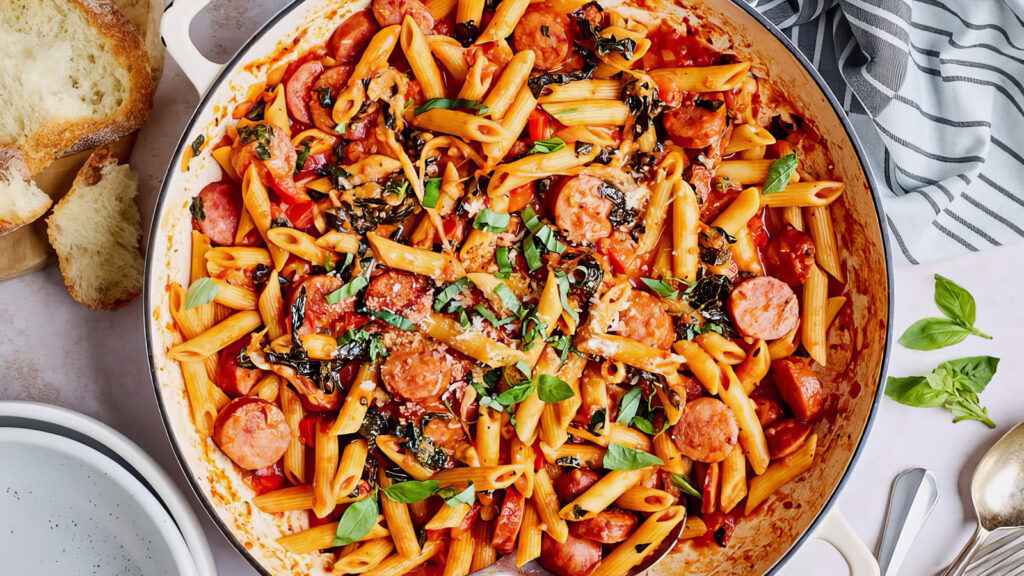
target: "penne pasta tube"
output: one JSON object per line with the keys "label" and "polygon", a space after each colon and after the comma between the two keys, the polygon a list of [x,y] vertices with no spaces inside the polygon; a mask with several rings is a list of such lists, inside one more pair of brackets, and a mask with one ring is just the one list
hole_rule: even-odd
{"label": "penne pasta tube", "polygon": [[442,505],[435,514],[423,527],[427,530],[439,530],[456,528],[460,526],[471,510],[471,506],[464,503],[459,503],[455,506]]}
{"label": "penne pasta tube", "polygon": [[641,512],[653,512],[665,509],[675,503],[676,498],[666,491],[637,485],[630,488],[615,500],[615,505],[623,509]]}
{"label": "penne pasta tube", "polygon": [[432,16],[435,20],[441,20],[453,12],[458,4],[458,0],[426,0],[425,5]]}
{"label": "penne pasta tube", "polygon": [[242,311],[234,314],[218,324],[189,340],[171,347],[166,354],[169,359],[180,361],[200,361],[217,352],[236,340],[260,327],[262,320],[256,311]]}
{"label": "penne pasta tube", "polygon": [[[395,501],[383,494],[380,498],[380,505],[390,534],[398,554],[407,558],[412,558],[417,556],[422,552],[409,512],[407,504]],[[391,486],[394,482],[385,472],[382,467],[378,474],[378,484],[382,490]]]}
{"label": "penne pasta tube", "polygon": [[815,245],[815,258],[819,266],[826,272],[841,282],[843,281],[843,273],[839,258],[838,248],[830,210],[826,205],[819,207],[810,207],[805,210],[808,231]]}
{"label": "penne pasta tube", "polygon": [[684,506],[672,506],[649,516],[626,540],[618,544],[613,551],[602,559],[601,563],[591,571],[589,576],[620,576],[627,573],[633,568],[643,562],[645,558],[659,548],[660,544],[677,525],[686,519],[686,510]]}
{"label": "penne pasta tube", "polygon": [[[286,550],[294,554],[307,554],[331,547],[338,529],[339,522],[332,522],[280,537],[276,541]],[[370,541],[387,537],[389,533],[387,529],[382,526],[379,518],[377,524],[363,537],[359,541]]]}
{"label": "penne pasta tube", "polygon": [[214,301],[232,310],[257,310],[257,297],[254,292],[244,287],[231,284],[213,277],[212,281],[217,288],[217,290]]}
{"label": "penne pasta tube", "polygon": [[455,20],[456,24],[469,24],[479,27],[482,23],[482,18],[485,5],[485,0],[458,0]]}
{"label": "penne pasta tube", "polygon": [[756,414],[753,405],[731,367],[726,364],[718,363],[724,377],[728,379],[728,385],[719,388],[719,397],[732,411],[739,427],[739,441],[755,473],[760,475],[767,469],[770,458],[764,431]]}
{"label": "penne pasta tube", "polygon": [[607,334],[595,334],[577,343],[576,347],[585,354],[593,354],[615,360],[645,371],[666,375],[678,371],[682,359],[670,353],[622,336]]}
{"label": "penne pasta tube", "polygon": [[746,357],[740,364],[736,365],[734,370],[742,385],[748,395],[768,373],[772,358],[770,355],[767,343],[763,340],[758,339],[748,352]]}
{"label": "penne pasta tube", "polygon": [[673,242],[672,263],[675,276],[688,282],[695,281],[700,262],[698,241],[699,233],[698,229],[700,211],[694,191],[688,183],[681,179],[676,182],[673,188],[672,211],[672,236]]}
{"label": "penne pasta tube", "polygon": [[252,501],[253,505],[258,509],[267,513],[276,513],[310,509],[313,504],[313,489],[311,485],[303,484],[283,488],[255,496]]}
{"label": "penne pasta tube", "polygon": [[694,341],[680,340],[673,345],[674,350],[686,360],[687,367],[701,383],[709,393],[713,395],[717,394],[720,387],[721,374],[713,358],[701,347]]}
{"label": "penne pasta tube", "polygon": [[845,191],[845,186],[842,182],[822,181],[811,181],[807,182],[791,182],[783,190],[762,196],[762,202],[764,206],[777,207],[820,207],[827,206],[836,200]]}
{"label": "penne pasta tube", "polygon": [[469,573],[472,562],[474,543],[472,532],[467,530],[452,538],[449,548],[442,576],[465,576]]}
{"label": "penne pasta tube", "polygon": [[367,362],[361,365],[349,389],[333,427],[331,433],[335,435],[353,434],[359,431],[379,383],[379,363]]}
{"label": "penne pasta tube", "polygon": [[817,435],[812,433],[798,451],[774,462],[764,473],[751,480],[745,508],[745,514],[750,514],[773,493],[808,470],[813,462],[817,444]]}
{"label": "penne pasta tube", "polygon": [[692,92],[717,92],[730,90],[740,85],[746,77],[751,65],[748,61],[731,64],[699,67],[663,68],[650,71],[651,78],[660,85],[669,84],[680,90]]}
{"label": "penne pasta tube", "polygon": [[822,270],[814,264],[803,286],[803,292],[801,318],[801,337],[803,345],[812,359],[822,366],[826,365],[827,359],[827,351],[825,315],[828,285],[828,279]]}
{"label": "penne pasta tube", "polygon": [[466,355],[493,368],[512,365],[526,357],[522,352],[504,345],[478,331],[469,330],[463,331],[456,320],[443,315],[434,313],[427,324],[423,329],[427,335],[448,345]]}
{"label": "penne pasta tube", "polygon": [[336,498],[351,496],[356,489],[363,474],[363,468],[367,459],[368,447],[365,439],[360,438],[346,443],[332,485],[332,490]]}
{"label": "penne pasta tube", "polygon": [[684,458],[667,431],[662,431],[654,436],[652,442],[655,455],[666,463],[662,466],[662,470],[681,475],[687,474],[686,467],[684,463]]}
{"label": "penne pasta tube", "polygon": [[842,296],[828,298],[826,305],[825,318],[825,326],[826,332],[829,329],[847,301],[847,298]]}
{"label": "penne pasta tube", "polygon": [[442,548],[443,542],[439,540],[425,542],[420,552],[414,556],[404,556],[399,553],[393,554],[372,569],[364,573],[367,576],[402,576],[408,574],[417,567],[425,563],[436,555]]}
{"label": "penne pasta tube", "polygon": [[333,511],[336,505],[335,492],[333,487],[338,465],[339,453],[338,438],[329,433],[330,423],[323,414],[317,418],[314,442],[314,471],[313,482],[314,500],[312,509],[317,518],[324,518]]}
{"label": "penne pasta tube", "polygon": [[471,141],[490,143],[500,142],[505,135],[505,131],[499,123],[476,115],[456,110],[434,108],[413,117],[413,124],[421,129],[450,134]]}
{"label": "penne pasta tube", "polygon": [[[505,133],[504,137],[498,143],[486,143],[482,145],[484,152],[487,156],[487,167],[493,167],[503,158],[526,127],[531,113],[535,108],[537,102],[528,86],[523,86],[519,90],[514,99],[502,118],[501,123]],[[492,198],[492,207],[496,209],[495,198]],[[505,205],[507,205],[507,198],[503,198]],[[496,210],[503,213],[503,210]]]}
{"label": "penne pasta tube", "polygon": [[416,480],[421,481],[438,478],[432,478],[435,472],[421,465],[414,455],[410,453],[404,448],[402,439],[389,435],[381,435],[376,438],[376,443],[381,452]]}
{"label": "penne pasta tube", "polygon": [[589,519],[605,509],[641,480],[646,472],[646,468],[635,470],[612,470],[600,479],[582,494],[559,510],[559,516],[565,520],[578,521]]}
{"label": "penne pasta tube", "polygon": [[747,226],[741,226],[735,237],[737,241],[729,246],[732,256],[739,270],[743,272],[747,272],[757,276],[763,276],[765,273],[763,265],[760,258],[760,254],[755,242],[752,234]]}
{"label": "penne pasta tube", "polygon": [[476,425],[476,433],[475,444],[481,466],[496,466],[499,462],[499,457],[501,436],[500,432],[501,412],[482,406],[479,409],[479,414]]}
{"label": "penne pasta tube", "polygon": [[516,549],[516,566],[521,567],[525,564],[539,557],[541,553],[542,534],[540,518],[534,507],[527,505],[523,511],[523,517],[518,538],[518,545]]}
{"label": "penne pasta tube", "polygon": [[545,468],[536,471],[534,478],[534,495],[529,499],[540,520],[543,529],[551,538],[563,544],[569,536],[568,525],[565,520],[559,513],[559,501],[552,482]]}
{"label": "penne pasta tube", "polygon": [[474,63],[469,67],[464,81],[458,95],[458,99],[468,100],[476,102],[482,100],[485,96],[493,78],[486,74],[489,70],[491,64],[483,54],[478,54]]}
{"label": "penne pasta tube", "polygon": [[205,258],[207,262],[213,263],[222,268],[240,270],[254,267],[258,265],[273,266],[269,251],[263,248],[231,246],[232,247],[218,247],[212,248],[205,253]]}
{"label": "penne pasta tube", "polygon": [[750,187],[743,190],[729,206],[724,209],[710,226],[723,228],[728,234],[735,236],[741,228],[746,226],[750,219],[760,211],[761,194],[757,188]]}
{"label": "penne pasta tube", "polygon": [[342,232],[333,230],[327,232],[315,240],[316,245],[324,249],[342,253],[357,254],[359,248],[360,236],[356,234]]}
{"label": "penne pasta tube", "polygon": [[706,534],[708,529],[706,525],[702,519],[698,517],[687,517],[686,519],[685,526],[679,537],[680,540],[692,539]]}
{"label": "penne pasta tube", "polygon": [[317,245],[315,238],[304,232],[288,227],[277,227],[267,230],[266,235],[269,241],[281,249],[313,264],[323,266],[329,261],[333,264],[334,258],[328,250]]}
{"label": "penne pasta tube", "polygon": [[735,446],[720,466],[721,478],[721,486],[719,501],[721,511],[728,514],[747,494],[746,467],[746,460],[740,446]]}
{"label": "penne pasta tube", "polygon": [[630,116],[628,104],[619,100],[576,100],[574,101],[548,102],[541,105],[545,110],[560,122],[568,126],[612,125],[617,126],[625,125]]}
{"label": "penne pasta tube", "polygon": [[595,148],[587,153],[579,154],[575,151],[575,147],[567,147],[559,151],[546,154],[538,154],[528,155],[518,160],[501,165],[496,168],[493,174],[488,187],[488,195],[492,199],[508,195],[511,190],[525,184],[551,175],[560,174],[579,167],[592,161],[600,151]]}
{"label": "penne pasta tube", "polygon": [[269,240],[267,233],[271,223],[271,207],[268,192],[257,173],[255,163],[247,169],[242,182],[242,189],[243,205],[253,221],[260,235],[266,244],[275,268],[279,270],[283,267],[287,258],[287,254]]}
{"label": "penne pasta tube", "polygon": [[461,264],[452,256],[418,248],[410,247],[370,232],[366,237],[376,259],[386,266],[409,272],[430,276],[436,280],[445,282],[454,280],[464,275]]}
{"label": "penne pasta tube", "polygon": [[748,123],[742,124],[734,125],[731,137],[722,154],[726,156],[745,150],[759,146],[765,146],[773,144],[777,141],[769,131],[755,124]]}
{"label": "penne pasta tube", "polygon": [[[296,392],[287,385],[281,385],[279,393],[280,405],[292,434],[289,444],[283,459],[283,464],[285,475],[289,480],[296,484],[304,484],[306,480],[306,452],[305,447],[300,438],[301,432],[300,428],[302,420],[305,416],[305,410]],[[312,504],[312,493],[310,492],[309,504],[298,509],[310,508]]]}
{"label": "penne pasta tube", "polygon": [[470,570],[475,571],[491,566],[497,559],[497,552],[491,544],[493,533],[493,527],[491,522],[483,521],[478,521],[473,523],[472,532],[475,543],[472,561]]}
{"label": "penne pasta tube", "polygon": [[496,9],[494,15],[488,25],[475,42],[477,45],[500,40],[511,36],[517,24],[530,4],[530,0],[502,0]]}
{"label": "penne pasta tube", "polygon": [[357,544],[353,550],[341,554],[335,561],[332,568],[332,574],[340,575],[349,574],[361,574],[377,566],[390,555],[394,548],[394,544],[390,538],[385,537]]}
{"label": "penne pasta tube", "polygon": [[[520,90],[525,86],[530,73],[534,67],[535,55],[532,50],[524,50],[517,53],[507,64],[497,82],[484,101],[485,105],[489,107],[489,114],[491,118],[498,121],[502,120]],[[503,0],[502,6],[511,3],[520,2],[525,6],[529,4],[529,0]]]}
{"label": "penne pasta tube", "polygon": [[715,332],[709,332],[695,337],[693,341],[709,354],[716,361],[731,365],[739,364],[747,357],[747,353],[738,345],[727,337]]}
{"label": "penne pasta tube", "polygon": [[560,459],[568,459],[573,462],[578,461],[580,465],[589,468],[600,468],[607,448],[599,445],[587,444],[564,444],[559,447],[553,447],[541,441],[540,447],[546,461],[551,464],[558,464]]}
{"label": "penne pasta tube", "polygon": [[401,25],[399,41],[410,67],[424,94],[428,99],[445,97],[445,91],[440,71],[432,56],[425,36],[411,16],[406,14]]}
{"label": "penne pasta tube", "polygon": [[[720,178],[728,178],[732,183],[744,186],[761,186],[767,178],[770,167],[776,161],[772,159],[762,159],[760,160],[725,160],[720,163],[715,175]],[[799,177],[795,171],[789,183],[794,183]]]}
{"label": "penne pasta tube", "polygon": [[801,326],[799,322],[794,328],[781,338],[768,344],[768,353],[771,360],[787,357],[793,354],[799,346]]}
{"label": "penne pasta tube", "polygon": [[461,467],[442,470],[433,474],[430,478],[437,481],[443,486],[453,486],[464,487],[471,482],[477,491],[495,490],[510,487],[524,471],[524,465],[508,464],[506,465],[471,467]]}
{"label": "penne pasta tube", "polygon": [[[469,69],[464,56],[465,50],[458,41],[451,37],[440,35],[432,35],[427,38],[429,48],[434,56],[445,68],[453,79],[459,83],[464,83]],[[448,2],[453,0],[433,0],[437,2]]]}

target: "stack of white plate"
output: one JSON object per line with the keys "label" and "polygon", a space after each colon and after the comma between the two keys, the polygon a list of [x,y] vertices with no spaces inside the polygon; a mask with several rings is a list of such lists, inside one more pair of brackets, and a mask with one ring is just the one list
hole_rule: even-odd
{"label": "stack of white plate", "polygon": [[0,573],[16,575],[56,574],[77,575],[216,576],[213,560],[200,525],[181,492],[147,454],[121,434],[94,419],[66,409],[31,402],[0,402]]}

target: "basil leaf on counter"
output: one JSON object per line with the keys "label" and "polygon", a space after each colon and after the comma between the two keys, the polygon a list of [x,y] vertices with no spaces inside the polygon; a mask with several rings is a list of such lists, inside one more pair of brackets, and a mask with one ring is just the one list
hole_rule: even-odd
{"label": "basil leaf on counter", "polygon": [[436,493],[440,487],[440,483],[435,480],[428,480],[426,481],[408,481],[397,483],[383,489],[384,494],[390,499],[395,502],[408,504],[422,501]]}
{"label": "basil leaf on counter", "polygon": [[796,153],[790,153],[772,162],[767,175],[762,191],[762,195],[767,195],[782,191],[787,187],[790,180],[798,165],[798,159]]}
{"label": "basil leaf on counter", "polygon": [[214,300],[219,290],[219,289],[211,277],[203,277],[195,281],[188,290],[186,295],[185,310],[187,310],[204,305]]}
{"label": "basil leaf on counter", "polygon": [[339,521],[338,528],[331,546],[344,546],[359,541],[377,524],[378,508],[374,492],[366,498],[353,503],[345,510]]}
{"label": "basil leaf on counter", "polygon": [[904,347],[915,350],[932,350],[952,345],[961,342],[971,333],[969,329],[964,327],[958,323],[945,318],[925,318],[914,323],[901,335],[898,341]]}
{"label": "basil leaf on counter", "polygon": [[656,465],[663,465],[664,461],[655,455],[629,447],[617,444],[610,443],[603,459],[602,465],[605,469],[612,470],[634,470]]}
{"label": "basil leaf on counter", "polygon": [[992,428],[996,427],[985,409],[979,404],[978,394],[984,390],[997,370],[999,359],[988,356],[976,356],[947,361],[937,367],[933,372],[926,375],[899,378],[888,377],[884,394],[893,400],[912,407],[943,407],[954,415],[954,422],[965,420],[977,420]]}

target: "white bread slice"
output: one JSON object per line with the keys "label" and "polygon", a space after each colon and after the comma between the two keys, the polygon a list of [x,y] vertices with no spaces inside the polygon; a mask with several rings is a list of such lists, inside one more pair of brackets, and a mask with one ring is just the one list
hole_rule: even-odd
{"label": "white bread slice", "polygon": [[31,181],[27,167],[17,151],[6,149],[0,149],[0,235],[8,233],[41,217],[49,208],[52,203],[51,198]]}
{"label": "white bread slice", "polygon": [[20,149],[30,171],[35,174],[78,141],[89,147],[114,141],[140,127],[151,109],[153,88],[148,54],[133,27],[110,0],[5,0],[0,3],[0,98],[4,106],[0,119],[0,146]]}
{"label": "white bread slice", "polygon": [[143,261],[140,250],[141,218],[136,202],[139,176],[126,165],[118,165],[106,146],[96,150],[79,173],[67,195],[56,205],[51,216],[47,219],[49,240],[57,253],[62,274],[71,295],[91,309],[113,310],[125,305],[141,293],[143,280]]}

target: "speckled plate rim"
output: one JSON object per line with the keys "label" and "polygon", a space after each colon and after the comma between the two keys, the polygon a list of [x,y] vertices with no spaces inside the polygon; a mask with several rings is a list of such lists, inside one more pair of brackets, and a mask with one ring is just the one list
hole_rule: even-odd
{"label": "speckled plate rim", "polygon": [[29,401],[0,401],[0,428],[20,428],[40,431],[68,438],[96,451],[119,465],[150,491],[157,501],[168,513],[180,531],[194,564],[197,576],[216,576],[217,572],[214,560],[201,524],[182,491],[176,486],[166,472],[143,450],[124,435],[105,424],[84,414],[60,407]]}

